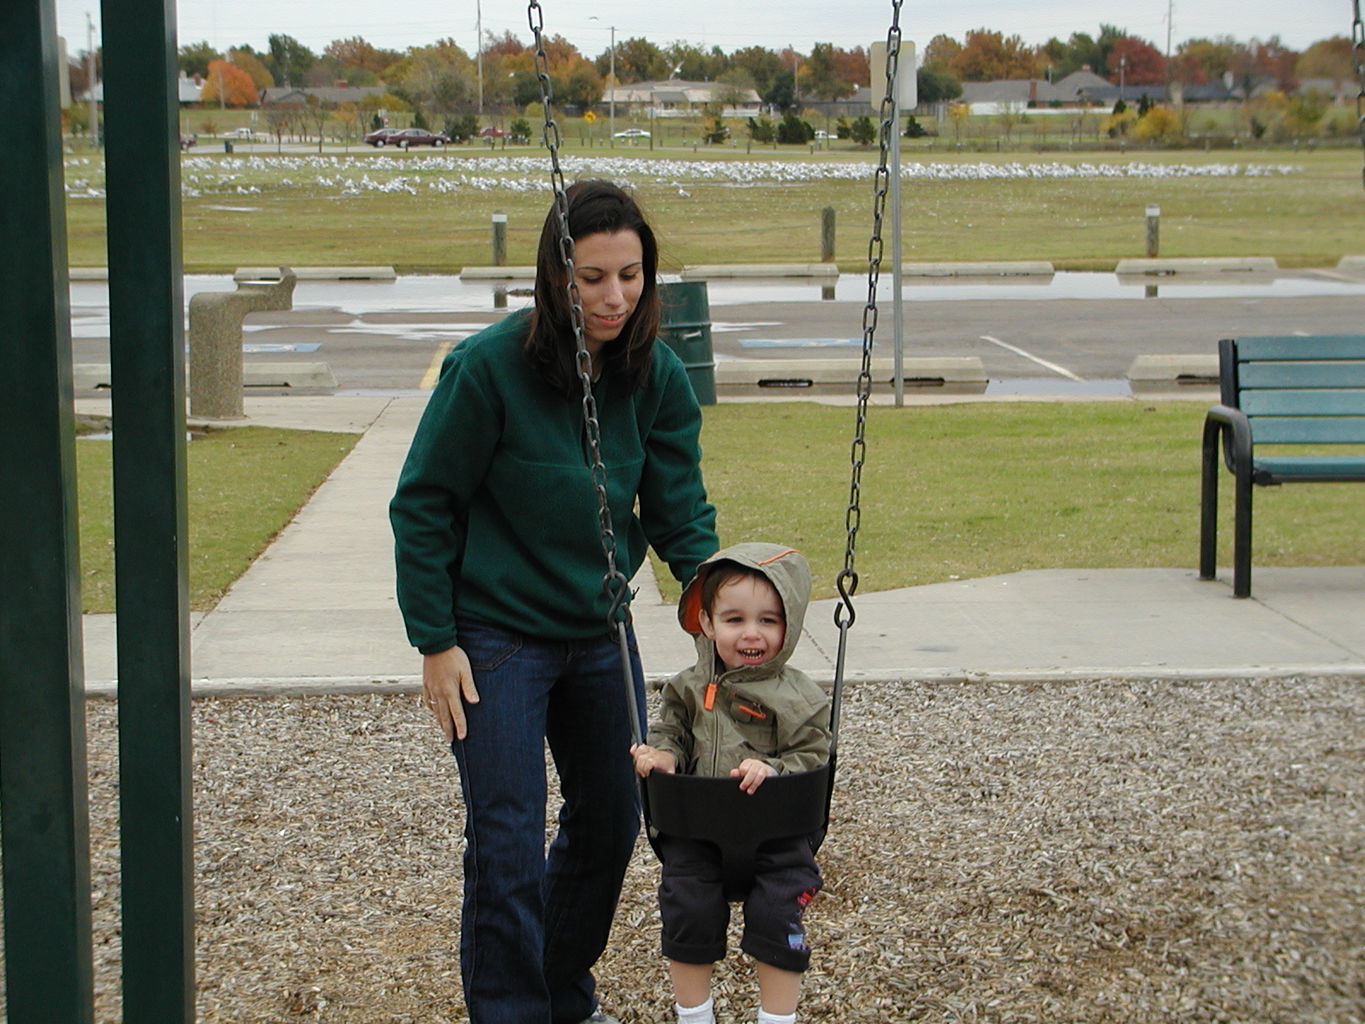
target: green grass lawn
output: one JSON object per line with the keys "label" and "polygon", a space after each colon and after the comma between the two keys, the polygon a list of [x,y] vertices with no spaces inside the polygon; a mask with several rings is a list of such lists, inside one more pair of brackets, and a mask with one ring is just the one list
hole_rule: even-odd
{"label": "green grass lawn", "polygon": [[[248,427],[206,432],[188,444],[187,453],[190,607],[197,611],[208,610],[285,526],[332,469],[351,449],[360,435]],[[83,611],[89,614],[114,611],[114,552],[111,486],[112,446],[106,441],[83,440],[77,443],[77,458]]]}
{"label": "green grass lawn", "polygon": [[[856,564],[862,592],[1041,568],[1195,567],[1197,562],[1200,432],[1205,405],[1186,402],[1100,402],[1092,403],[1000,403],[872,408],[869,415]],[[811,403],[722,404],[705,409],[704,470],[709,492],[718,509],[722,543],[761,539],[795,545],[811,558],[818,596],[829,597],[843,561],[854,411]],[[273,539],[356,440],[356,435],[243,427],[209,432],[188,444],[190,606],[206,611]],[[1365,564],[1359,487],[1299,485],[1257,489],[1254,565],[1313,565]],[[113,547],[110,496],[110,445],[82,440],[78,449],[84,611],[113,611]],[[1220,523],[1220,565],[1231,564],[1230,478]]]}
{"label": "green grass lawn", "polygon": [[[1043,259],[1063,269],[1111,269],[1119,259],[1145,255],[1145,208],[1160,205],[1162,256],[1271,256],[1286,266],[1328,266],[1365,248],[1365,204],[1361,200],[1359,147],[1315,150],[965,153],[906,153],[906,167],[934,165],[940,172],[985,175],[1003,168],[1096,165],[1124,171],[1123,176],[912,178],[903,184],[905,260]],[[508,214],[508,262],[530,264],[546,208],[547,159],[535,146],[491,154],[458,147],[440,153],[362,152],[328,157],[200,154],[184,158],[184,261],[190,271],[221,272],[247,265],[393,265],[403,272],[447,272],[491,262],[491,216]],[[820,257],[820,209],[831,206],[837,214],[836,260],[848,271],[865,267],[871,214],[871,152],[847,149],[813,154],[798,146],[780,152],[576,148],[567,177],[606,174],[634,185],[659,229],[665,270],[690,263],[810,262]],[[105,265],[103,170],[97,156],[70,158],[66,179],[90,187],[73,187],[68,210],[71,262],[78,267]],[[1237,167],[1231,176],[1166,175],[1173,168],[1214,168]],[[859,171],[844,180],[820,175],[851,164]],[[479,184],[461,183],[462,176],[483,175]]]}
{"label": "green grass lawn", "polygon": [[[869,416],[857,551],[860,592],[1042,568],[1197,567],[1200,436],[1205,404],[1165,402],[999,403],[871,409]],[[812,561],[818,596],[834,596],[833,581],[843,564],[853,410],[794,403],[720,405],[706,409],[703,440],[705,481],[718,510],[722,543],[761,539],[798,546]],[[1359,487],[1325,484],[1255,489],[1254,565],[1365,565]],[[1224,475],[1219,535],[1219,565],[1231,565],[1231,475]]]}

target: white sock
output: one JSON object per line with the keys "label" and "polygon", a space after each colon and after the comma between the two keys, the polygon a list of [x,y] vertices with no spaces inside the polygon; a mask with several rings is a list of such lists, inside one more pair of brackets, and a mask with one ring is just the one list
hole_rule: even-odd
{"label": "white sock", "polygon": [[709,995],[704,1002],[695,1007],[687,1008],[675,1003],[679,1024],[715,1024],[712,999]]}
{"label": "white sock", "polygon": [[770,1013],[760,1008],[758,1011],[757,1024],[795,1024],[796,1020],[796,1016],[795,1012],[788,1014],[778,1014]]}

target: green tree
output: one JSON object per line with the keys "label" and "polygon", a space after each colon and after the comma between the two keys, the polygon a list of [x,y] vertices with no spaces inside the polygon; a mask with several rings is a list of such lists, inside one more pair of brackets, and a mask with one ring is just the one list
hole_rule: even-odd
{"label": "green tree", "polygon": [[666,78],[671,67],[660,48],[641,37],[634,37],[618,43],[616,54],[616,74],[623,84],[636,82],[660,80]]}
{"label": "green tree", "polygon": [[273,34],[268,37],[269,56],[264,58],[264,63],[277,83],[282,83],[289,86],[300,86],[304,84],[308,73],[317,62],[317,56],[306,46],[291,36],[280,34]]}
{"label": "green tree", "polygon": [[772,50],[758,46],[752,46],[735,51],[730,58],[732,68],[747,73],[754,89],[761,97],[765,97],[772,88],[777,78],[790,70],[783,62],[780,56]]}
{"label": "green tree", "polygon": [[869,116],[860,116],[854,120],[850,128],[850,138],[856,145],[866,146],[876,142],[878,138],[878,130]]}
{"label": "green tree", "polygon": [[816,43],[806,61],[801,76],[803,94],[822,100],[834,100],[851,94],[856,88],[856,84],[842,81],[839,74],[835,56],[835,47],[829,43]]}
{"label": "green tree", "polygon": [[788,112],[778,126],[777,131],[777,142],[785,144],[804,144],[814,139],[814,130],[809,123],[800,118],[794,113]]}
{"label": "green tree", "polygon": [[668,68],[678,68],[678,77],[690,81],[715,81],[729,68],[729,61],[717,47],[707,52],[695,44],[681,42],[673,42],[662,50]]}
{"label": "green tree", "polygon": [[784,112],[794,109],[796,105],[796,97],[794,84],[795,80],[794,72],[788,67],[778,74],[766,92],[761,95],[762,100],[771,107]]}
{"label": "green tree", "polygon": [[747,122],[747,128],[751,138],[754,142],[765,143],[772,143],[776,137],[776,128],[771,120],[766,117],[760,117],[756,119],[751,117]]}
{"label": "green tree", "polygon": [[179,48],[178,65],[180,71],[192,76],[197,75],[202,78],[207,76],[210,61],[222,59],[223,55],[206,41],[183,45]]}
{"label": "green tree", "polygon": [[957,79],[946,73],[921,69],[917,73],[917,88],[918,98],[921,103],[932,103],[954,99],[962,95],[963,89]]}
{"label": "green tree", "polygon": [[953,38],[945,34],[940,34],[933,37],[925,48],[920,65],[925,69],[944,74],[949,74],[952,63],[962,49],[962,45]]}

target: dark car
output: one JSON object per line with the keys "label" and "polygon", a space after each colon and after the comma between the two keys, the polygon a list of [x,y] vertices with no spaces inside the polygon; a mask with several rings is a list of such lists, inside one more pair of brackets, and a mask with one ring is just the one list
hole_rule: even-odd
{"label": "dark car", "polygon": [[387,146],[396,146],[402,148],[424,145],[428,145],[438,148],[449,144],[451,140],[447,135],[416,128],[382,129],[366,136],[365,141],[377,148]]}

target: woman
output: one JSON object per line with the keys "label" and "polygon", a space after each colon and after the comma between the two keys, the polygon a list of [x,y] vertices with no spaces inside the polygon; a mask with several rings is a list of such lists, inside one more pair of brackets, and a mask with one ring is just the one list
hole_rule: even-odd
{"label": "woman", "polygon": [[[423,655],[424,694],[457,759],[467,812],[461,967],[472,1024],[566,1024],[611,1020],[597,1006],[591,969],[603,950],[640,821],[619,647],[609,628],[598,498],[591,476],[558,216],[552,209],[544,224],[537,256],[535,305],[467,339],[451,352],[418,429],[391,504],[399,598],[409,639]],[[632,197],[608,182],[588,180],[567,189],[568,210],[619,568],[631,576],[651,544],[682,582],[719,546],[700,474],[700,412],[679,358],[655,340],[660,318],[655,237]],[[559,773],[563,801],[548,858],[544,852],[546,740]],[[642,698],[642,671],[629,633],[638,701]]]}

